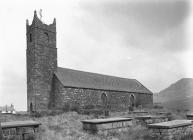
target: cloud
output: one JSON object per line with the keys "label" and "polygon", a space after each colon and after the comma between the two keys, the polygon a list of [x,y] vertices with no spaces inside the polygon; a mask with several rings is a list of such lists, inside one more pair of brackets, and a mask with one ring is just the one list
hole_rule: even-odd
{"label": "cloud", "polygon": [[[71,51],[71,57],[75,55],[76,61],[72,67],[84,70],[92,71],[107,74],[137,79],[144,82],[145,85],[154,91],[157,91],[165,87],[173,81],[185,76],[185,69],[184,64],[181,60],[181,52],[186,50],[187,46],[186,41],[186,19],[189,15],[189,5],[188,1],[161,1],[136,2],[126,1],[122,2],[114,0],[116,1],[109,1],[90,3],[88,2],[82,6],[81,4],[84,15],[78,23],[84,34],[79,39],[75,39],[73,46]],[[80,49],[81,44],[84,44],[84,49]],[[64,65],[69,62],[63,62]],[[78,41],[80,45],[76,44]]]}
{"label": "cloud", "polygon": [[[96,4],[88,3],[83,6],[85,10],[89,11],[90,16],[89,19],[94,19],[96,23],[94,24],[98,25],[102,24],[122,37],[123,41],[125,42],[125,46],[131,47],[131,46],[143,48],[148,49],[164,49],[170,51],[180,51],[186,48],[186,45],[182,45],[179,47],[180,41],[184,42],[183,41],[185,37],[184,24],[186,20],[189,15],[189,1],[152,1],[154,0],[146,1],[136,1],[114,1],[112,2],[106,1]],[[157,45],[153,46],[152,44],[159,42],[163,42],[166,36],[166,34],[170,34],[173,36],[169,46],[161,46]],[[92,30],[97,28],[90,27],[85,24],[88,28],[88,32],[90,35]],[[176,33],[178,31],[180,36],[176,36],[172,35]],[[163,40],[161,39],[159,38],[164,38]],[[100,35],[97,36],[100,37]]]}
{"label": "cloud", "polygon": [[26,106],[24,106],[27,96],[26,82],[25,73],[24,75],[19,72],[18,71],[13,69],[10,66],[10,69],[2,68],[1,78],[0,85],[1,85],[0,88],[1,97],[0,100],[0,106],[3,105],[7,104],[8,105],[13,104],[15,105],[17,110],[26,110]]}
{"label": "cloud", "polygon": [[[166,87],[173,82],[185,76],[186,72],[184,65],[185,61],[184,57],[188,45],[186,38],[186,19],[189,18],[189,0],[182,1],[178,0],[121,0],[97,0],[93,1],[87,0],[65,1],[40,1],[36,0],[30,2],[18,1],[14,3],[6,2],[0,9],[0,14],[2,21],[0,24],[0,44],[1,48],[0,63],[1,76],[0,83],[1,95],[0,104],[4,103],[14,101],[17,107],[23,108],[23,102],[26,102],[26,63],[25,51],[26,47],[25,28],[25,21],[27,17],[31,23],[34,9],[43,9],[43,19],[45,23],[51,23],[56,16],[57,22],[57,42],[59,66],[69,68],[105,74],[128,78],[135,78],[141,82],[152,91],[158,91]],[[191,65],[190,59],[188,65]]]}

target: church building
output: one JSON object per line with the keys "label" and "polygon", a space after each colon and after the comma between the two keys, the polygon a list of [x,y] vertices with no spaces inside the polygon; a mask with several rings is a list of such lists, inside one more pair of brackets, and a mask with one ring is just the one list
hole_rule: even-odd
{"label": "church building", "polygon": [[113,110],[127,109],[132,106],[145,106],[153,104],[153,96],[152,92],[139,82],[135,79],[130,79],[87,72],[65,68],[58,67],[57,60],[56,33],[56,20],[54,19],[53,23],[48,25],[42,22],[38,17],[35,10],[33,20],[30,26],[28,20],[26,22],[26,27],[27,47],[26,51],[27,65],[27,107],[28,111],[46,111],[50,109],[63,109],[66,105],[71,106],[76,105],[80,107],[91,106],[96,107],[96,108],[100,106],[104,107],[108,107],[108,109]]}

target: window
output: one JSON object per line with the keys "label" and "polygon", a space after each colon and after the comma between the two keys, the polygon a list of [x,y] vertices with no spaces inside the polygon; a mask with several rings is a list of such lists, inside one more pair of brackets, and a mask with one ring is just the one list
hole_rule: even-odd
{"label": "window", "polygon": [[34,104],[30,103],[30,112],[33,112],[33,105]]}
{"label": "window", "polygon": [[102,106],[106,107],[107,105],[107,95],[104,93],[102,93],[101,98],[102,102]]}
{"label": "window", "polygon": [[29,37],[30,42],[32,42],[32,34],[30,34]]}
{"label": "window", "polygon": [[44,33],[45,37],[45,41],[48,42],[49,42],[49,36],[47,32]]}
{"label": "window", "polygon": [[130,96],[130,106],[134,107],[135,105],[135,97],[132,93]]}

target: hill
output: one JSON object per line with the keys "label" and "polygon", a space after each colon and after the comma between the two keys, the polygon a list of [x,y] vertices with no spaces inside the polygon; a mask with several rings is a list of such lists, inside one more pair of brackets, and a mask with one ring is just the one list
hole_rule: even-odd
{"label": "hill", "polygon": [[193,79],[191,78],[184,78],[172,84],[167,88],[163,90],[156,94],[154,94],[154,102],[158,103],[162,103],[166,108],[178,110],[189,110],[193,111]]}

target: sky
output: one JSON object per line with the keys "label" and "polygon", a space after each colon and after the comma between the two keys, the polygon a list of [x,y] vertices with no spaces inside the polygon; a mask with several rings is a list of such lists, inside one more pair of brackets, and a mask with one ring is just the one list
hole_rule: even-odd
{"label": "sky", "polygon": [[47,24],[51,24],[56,17],[57,31],[58,65],[62,67],[104,74],[128,78],[133,78],[138,80],[153,92],[158,92],[162,90],[178,80],[185,77],[192,78],[193,74],[192,56],[193,56],[192,38],[193,34],[193,14],[192,10],[193,4],[190,0],[64,0],[35,0],[27,1],[29,0],[6,1],[0,0],[0,16],[1,20],[0,25],[0,106],[7,104],[14,104],[16,110],[26,110],[27,101],[26,78],[26,18],[31,25],[33,18],[34,10],[38,11],[42,8],[42,21]]}

